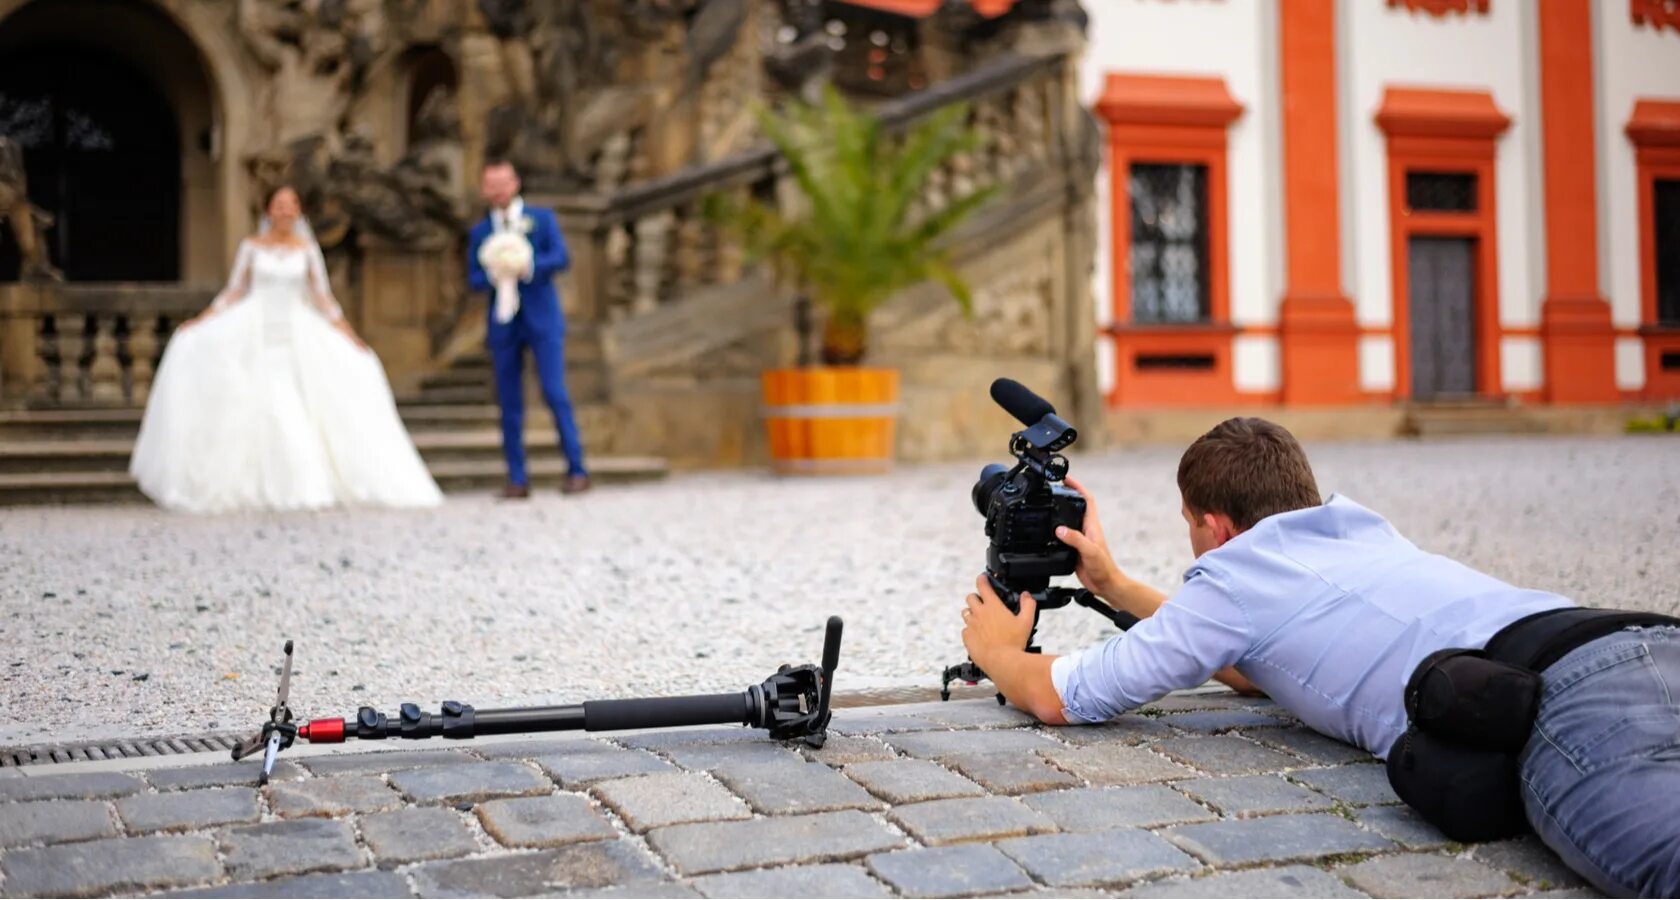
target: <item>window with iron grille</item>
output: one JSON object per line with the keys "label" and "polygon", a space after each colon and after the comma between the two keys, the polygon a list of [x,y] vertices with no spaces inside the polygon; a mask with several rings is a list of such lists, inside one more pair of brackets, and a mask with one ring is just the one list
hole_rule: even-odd
{"label": "window with iron grille", "polygon": [[1680,179],[1656,179],[1653,184],[1653,226],[1657,312],[1657,319],[1660,324],[1680,327]]}
{"label": "window with iron grille", "polygon": [[1131,320],[1138,324],[1197,323],[1210,319],[1208,257],[1207,166],[1196,164],[1138,164],[1130,168],[1131,224]]}
{"label": "window with iron grille", "polygon": [[1406,201],[1408,209],[1416,211],[1455,212],[1473,212],[1477,210],[1477,175],[1466,173],[1419,172],[1407,172],[1406,177]]}

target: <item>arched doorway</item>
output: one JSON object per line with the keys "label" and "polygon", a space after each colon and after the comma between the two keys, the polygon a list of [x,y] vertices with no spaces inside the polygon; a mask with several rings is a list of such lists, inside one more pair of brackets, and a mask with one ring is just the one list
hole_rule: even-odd
{"label": "arched doorway", "polygon": [[[0,132],[9,135],[22,149],[31,202],[55,218],[46,238],[51,257],[71,281],[173,281],[179,279],[180,261],[178,221],[181,162],[176,121],[168,103],[143,77],[121,61],[65,45],[47,45],[0,57]],[[11,258],[0,261],[0,278],[16,277],[16,250],[8,243]]]}
{"label": "arched doorway", "polygon": [[[52,260],[71,281],[177,281],[222,267],[220,216],[215,203],[214,116],[209,81],[192,41],[162,12],[138,0],[35,0],[0,22],[0,132],[21,146],[31,202],[55,218],[44,240]],[[19,260],[15,242],[0,238],[0,282],[17,278]]]}

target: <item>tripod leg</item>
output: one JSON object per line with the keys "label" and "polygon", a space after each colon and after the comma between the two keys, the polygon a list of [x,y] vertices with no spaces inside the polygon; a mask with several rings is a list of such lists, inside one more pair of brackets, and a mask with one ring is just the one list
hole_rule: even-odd
{"label": "tripod leg", "polygon": [[1123,631],[1127,631],[1141,620],[1132,614],[1113,608],[1086,589],[1078,589],[1073,592],[1072,599],[1077,604],[1091,610],[1108,619],[1118,628]]}
{"label": "tripod leg", "polygon": [[966,661],[962,664],[946,667],[942,675],[941,700],[948,701],[950,697],[950,683],[954,680],[961,680],[969,684],[975,684],[987,678],[986,673],[971,661]]}
{"label": "tripod leg", "polygon": [[[970,659],[961,664],[947,667],[942,674],[941,701],[950,700],[950,683],[954,680],[962,680],[972,685],[981,680],[988,680],[988,676]],[[1029,653],[1040,653],[1042,649],[1032,643],[1036,636],[1036,629],[1038,621],[1038,615],[1036,611],[1032,629],[1030,630],[1025,651]],[[1005,696],[1000,692],[995,695],[997,703],[1001,706],[1007,703]]]}

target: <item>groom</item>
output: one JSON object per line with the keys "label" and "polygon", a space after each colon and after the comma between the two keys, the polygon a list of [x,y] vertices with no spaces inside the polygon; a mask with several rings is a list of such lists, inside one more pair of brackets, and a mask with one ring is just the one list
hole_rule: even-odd
{"label": "groom", "polygon": [[[569,267],[569,256],[553,212],[544,208],[526,208],[519,194],[521,181],[512,163],[494,158],[486,162],[481,173],[481,195],[491,209],[488,215],[471,229],[467,262],[469,286],[473,292],[490,294],[487,346],[495,373],[508,480],[500,496],[511,499],[526,499],[530,492],[523,437],[524,413],[523,375],[525,350],[529,349],[534,358],[544,400],[550,408],[569,467],[561,492],[573,495],[590,487],[574,412],[565,386],[563,345],[566,325],[552,278]],[[516,282],[498,291],[498,276],[487,271],[480,259],[481,249],[492,236],[508,233],[524,235],[532,251],[524,270],[508,277]]]}

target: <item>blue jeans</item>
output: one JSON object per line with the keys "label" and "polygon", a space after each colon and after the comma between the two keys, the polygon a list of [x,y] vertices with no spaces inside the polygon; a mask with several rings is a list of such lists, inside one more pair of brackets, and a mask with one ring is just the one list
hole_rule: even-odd
{"label": "blue jeans", "polygon": [[1610,896],[1680,897],[1680,627],[1629,628],[1590,642],[1566,655],[1543,673],[1544,690],[1534,732],[1521,757],[1521,774],[1526,815],[1541,839],[1573,869]]}

